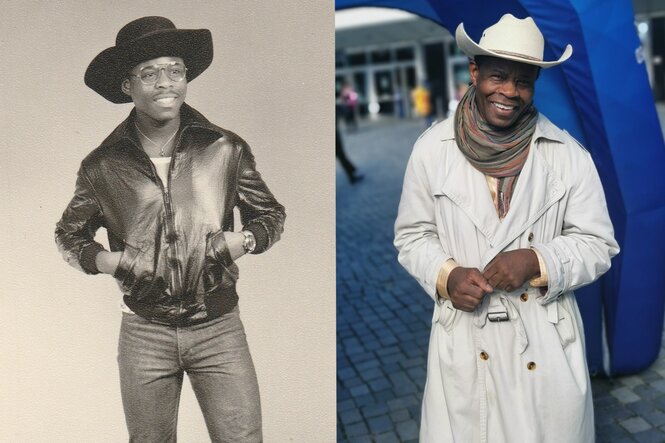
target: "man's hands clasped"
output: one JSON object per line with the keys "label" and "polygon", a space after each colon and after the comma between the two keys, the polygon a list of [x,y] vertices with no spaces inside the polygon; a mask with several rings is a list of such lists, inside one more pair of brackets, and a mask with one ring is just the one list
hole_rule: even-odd
{"label": "man's hands clasped", "polygon": [[530,249],[519,249],[498,254],[487,266],[482,273],[476,268],[457,267],[449,273],[447,286],[449,295],[454,308],[468,312],[473,312],[486,295],[497,289],[509,292],[520,287],[527,281],[539,275],[540,271],[536,253]]}

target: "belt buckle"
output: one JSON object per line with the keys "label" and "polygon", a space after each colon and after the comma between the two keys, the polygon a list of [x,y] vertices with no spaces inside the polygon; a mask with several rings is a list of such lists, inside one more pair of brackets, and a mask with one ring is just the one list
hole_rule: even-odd
{"label": "belt buckle", "polygon": [[491,322],[501,322],[508,321],[509,319],[508,313],[505,311],[491,311],[487,313],[487,319]]}

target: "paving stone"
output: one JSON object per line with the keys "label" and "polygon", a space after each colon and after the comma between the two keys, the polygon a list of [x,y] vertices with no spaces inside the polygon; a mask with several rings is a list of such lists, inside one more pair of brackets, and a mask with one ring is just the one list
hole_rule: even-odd
{"label": "paving stone", "polygon": [[656,397],[653,401],[656,407],[665,412],[665,395],[661,395],[663,396]]}
{"label": "paving stone", "polygon": [[339,412],[338,415],[339,419],[345,426],[362,421],[362,416],[359,410],[354,408]]}
{"label": "paving stone", "polygon": [[622,377],[620,381],[621,383],[629,388],[632,388],[639,385],[644,384],[644,380],[638,376],[634,375],[636,376],[630,376]]}
{"label": "paving stone", "polygon": [[635,413],[623,405],[619,404],[619,405],[608,407],[600,412],[608,415],[613,418],[617,422],[625,419],[630,418],[636,415]]}
{"label": "paving stone", "polygon": [[[658,410],[651,410],[653,411],[646,412],[641,415],[644,419],[652,425],[652,426],[657,427],[665,425],[665,413]],[[665,440],[665,433],[664,435],[664,442]]]}
{"label": "paving stone", "polygon": [[615,406],[621,404],[617,398],[611,395],[607,395],[603,397],[598,399],[594,399],[594,406],[597,408],[607,408],[613,406]]}
{"label": "paving stone", "polygon": [[596,429],[597,436],[602,440],[613,440],[632,435],[617,423],[611,423],[606,425],[601,428]]}
{"label": "paving stone", "polygon": [[388,401],[395,398],[395,393],[391,390],[393,389],[384,389],[386,390],[375,392],[374,394],[374,398],[375,398],[377,402],[381,402],[383,404],[387,404]]}
{"label": "paving stone", "polygon": [[395,432],[391,431],[389,432],[377,435],[375,439],[376,443],[401,443],[400,439],[399,438]]}
{"label": "paving stone", "polygon": [[661,378],[659,373],[652,369],[649,369],[639,374],[641,379],[648,383],[659,380]]}
{"label": "paving stone", "polygon": [[384,415],[382,416],[376,417],[368,419],[368,424],[369,428],[373,434],[378,434],[393,430],[394,429],[394,425],[388,416]]}
{"label": "paving stone", "polygon": [[665,434],[654,429],[650,429],[645,431],[636,433],[632,436],[634,440],[640,443],[663,443],[665,440]]}
{"label": "paving stone", "polygon": [[650,386],[661,393],[665,393],[665,380],[660,379],[650,383]]}
{"label": "paving stone", "polygon": [[369,382],[370,389],[375,392],[384,390],[392,387],[392,385],[386,378],[382,377],[380,378]]}
{"label": "paving stone", "polygon": [[595,420],[594,420],[596,428],[601,428],[602,426],[610,423],[614,423],[615,419],[610,415],[599,410],[600,409],[595,409]]}
{"label": "paving stone", "polygon": [[404,440],[417,439],[419,434],[419,429],[418,425],[415,420],[409,420],[404,422],[397,424],[397,432],[400,438],[404,441]]}
{"label": "paving stone", "polygon": [[388,406],[384,403],[375,403],[377,404],[368,405],[362,408],[361,412],[364,417],[369,419],[370,418],[385,415],[388,413]]}
{"label": "paving stone", "polygon": [[640,400],[640,396],[636,395],[637,394],[627,387],[621,387],[611,391],[611,395],[618,399],[622,403],[626,403],[635,402]]}
{"label": "paving stone", "polygon": [[654,404],[650,401],[643,400],[639,400],[639,401],[626,404],[626,408],[630,409],[630,410],[639,415],[643,415],[652,411],[654,411],[655,408]]}
{"label": "paving stone", "polygon": [[381,367],[376,367],[361,372],[360,374],[360,378],[366,382],[368,382],[372,380],[383,376],[383,371],[379,368]]}
{"label": "paving stone", "polygon": [[[411,416],[415,418],[417,423],[420,423],[421,412],[421,408],[420,404],[414,405],[408,407]],[[419,404],[420,402],[420,398],[419,400]]]}
{"label": "paving stone", "polygon": [[374,396],[370,394],[364,394],[366,395],[361,395],[354,398],[354,400],[357,406],[361,408],[368,405],[376,403],[376,400]]}
{"label": "paving stone", "polygon": [[411,415],[407,409],[403,409],[395,411],[394,411],[390,413],[391,420],[395,423],[406,421],[410,419],[411,419]]}
{"label": "paving stone", "polygon": [[338,399],[337,406],[337,411],[339,412],[350,409],[355,408],[355,404],[352,399],[346,399],[348,400],[339,401]]}
{"label": "paving stone", "polygon": [[612,438],[607,438],[598,437],[596,443],[635,443],[635,440],[631,437],[627,435],[622,435]]}
{"label": "paving stone", "polygon": [[352,378],[357,376],[356,372],[353,368],[349,367],[348,368],[344,368],[340,369],[337,370],[337,377],[343,380]]}
{"label": "paving stone", "polygon": [[358,441],[361,436],[367,436],[368,432],[368,428],[364,422],[357,422],[359,423],[352,424],[348,426],[345,426],[345,432],[347,437],[352,439],[353,442]]}
{"label": "paving stone", "polygon": [[652,426],[641,417],[634,417],[621,421],[620,424],[621,426],[626,429],[629,433],[634,434],[638,432],[644,431],[652,428]]}
{"label": "paving stone", "polygon": [[649,384],[645,384],[637,386],[633,389],[634,393],[643,398],[644,399],[652,400],[663,394],[661,392],[652,388]]}

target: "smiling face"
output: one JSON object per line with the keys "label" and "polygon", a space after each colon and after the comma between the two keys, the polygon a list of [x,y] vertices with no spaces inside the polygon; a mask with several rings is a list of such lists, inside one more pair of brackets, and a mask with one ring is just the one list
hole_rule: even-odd
{"label": "smiling face", "polygon": [[535,83],[539,73],[539,68],[535,66],[494,57],[476,57],[476,61],[470,63],[469,68],[472,82],[476,89],[476,105],[482,117],[492,126],[499,129],[505,129],[514,125],[522,113],[528,109],[532,102],[535,89]]}
{"label": "smiling face", "polygon": [[[131,70],[127,79],[123,80],[122,87],[123,92],[131,97],[135,105],[139,119],[148,118],[157,123],[165,123],[179,117],[180,108],[185,100],[187,89],[187,82],[186,77],[179,81],[172,80],[167,74],[165,67],[169,64],[176,62],[185,65],[180,57],[160,57],[140,63]],[[153,84],[147,85],[142,82],[139,76],[142,68],[155,66],[156,80]]]}

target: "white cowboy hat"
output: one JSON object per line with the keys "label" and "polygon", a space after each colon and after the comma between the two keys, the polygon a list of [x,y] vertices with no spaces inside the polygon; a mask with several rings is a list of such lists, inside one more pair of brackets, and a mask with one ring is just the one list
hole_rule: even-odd
{"label": "white cowboy hat", "polygon": [[457,43],[461,50],[470,57],[481,55],[497,57],[546,68],[552,67],[564,62],[571,56],[573,51],[572,46],[568,44],[560,58],[555,61],[543,61],[544,45],[544,38],[532,18],[518,19],[511,14],[504,14],[497,23],[485,29],[478,45],[467,35],[462,22],[458,26],[455,34]]}

